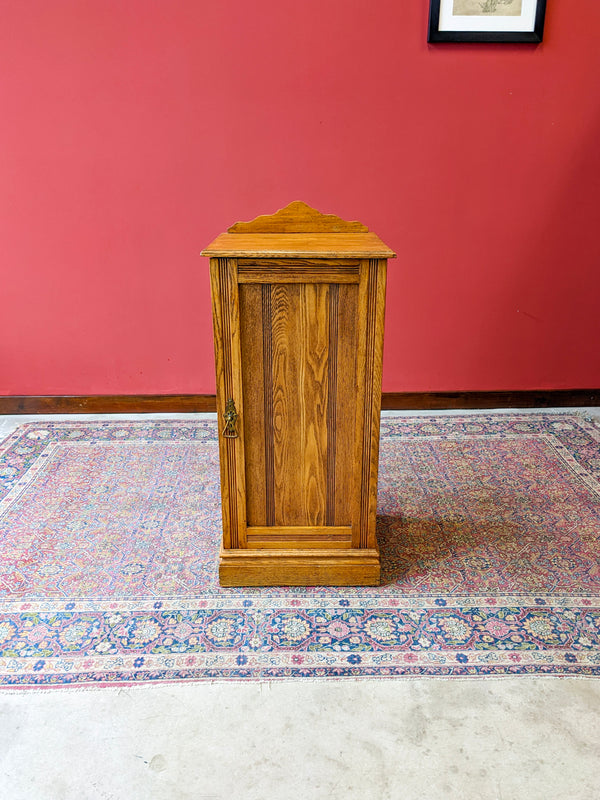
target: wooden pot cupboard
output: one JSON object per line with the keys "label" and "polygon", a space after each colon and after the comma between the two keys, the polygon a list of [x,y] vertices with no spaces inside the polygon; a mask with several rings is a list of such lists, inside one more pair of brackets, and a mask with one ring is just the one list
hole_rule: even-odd
{"label": "wooden pot cupboard", "polygon": [[395,254],[362,224],[322,214],[299,201],[272,215],[234,224],[201,253],[210,259],[217,386],[223,534],[218,577],[223,586],[266,585],[372,585],[380,582],[380,561],[375,529],[386,264]]}

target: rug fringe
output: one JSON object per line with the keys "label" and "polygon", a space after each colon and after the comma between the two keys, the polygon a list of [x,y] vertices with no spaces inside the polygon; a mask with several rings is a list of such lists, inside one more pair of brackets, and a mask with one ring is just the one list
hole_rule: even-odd
{"label": "rug fringe", "polygon": [[334,676],[271,679],[265,680],[258,678],[237,678],[182,680],[161,681],[114,685],[79,685],[60,684],[49,686],[0,686],[0,696],[17,696],[35,694],[46,694],[68,692],[94,692],[118,695],[122,694],[126,695],[132,691],[147,691],[153,689],[164,689],[187,686],[199,687],[222,687],[229,685],[252,687],[271,690],[273,686],[285,684],[306,685],[324,684],[334,682],[346,684],[384,683],[414,681],[462,682],[470,684],[474,681],[489,682],[521,681],[527,679],[538,681],[542,680],[555,681],[589,681],[595,683],[600,675],[554,674],[543,674],[539,673],[525,674],[514,674],[506,675],[413,675],[391,676],[355,676],[351,678]]}

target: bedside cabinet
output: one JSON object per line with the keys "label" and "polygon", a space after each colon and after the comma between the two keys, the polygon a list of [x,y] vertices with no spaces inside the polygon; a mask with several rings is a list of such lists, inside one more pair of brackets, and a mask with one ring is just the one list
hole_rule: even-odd
{"label": "bedside cabinet", "polygon": [[202,251],[210,260],[217,388],[223,529],[219,576],[223,586],[264,585],[370,585],[379,583],[380,567],[375,528],[377,489],[382,356],[387,259],[396,255],[362,224],[322,214],[299,201],[272,215],[234,224]]}

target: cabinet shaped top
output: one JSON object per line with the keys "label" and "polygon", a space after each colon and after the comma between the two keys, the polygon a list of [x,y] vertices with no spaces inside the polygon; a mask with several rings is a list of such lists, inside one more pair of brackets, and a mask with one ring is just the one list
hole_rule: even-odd
{"label": "cabinet shaped top", "polygon": [[346,221],[334,215],[323,214],[300,201],[296,201],[272,215],[261,216],[249,222],[239,222],[230,227],[227,232],[218,236],[201,254],[208,257],[307,258],[369,258],[385,259],[395,257],[395,253],[362,223],[355,221]]}

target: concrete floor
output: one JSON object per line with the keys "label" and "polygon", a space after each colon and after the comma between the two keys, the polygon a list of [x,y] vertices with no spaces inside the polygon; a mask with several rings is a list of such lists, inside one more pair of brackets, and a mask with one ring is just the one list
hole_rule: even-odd
{"label": "concrete floor", "polygon": [[328,800],[354,798],[377,800],[593,800],[600,796],[600,681],[544,679],[450,680],[424,679],[390,681],[180,685],[115,690],[69,691],[0,695],[0,796],[12,800]]}
{"label": "concrete floor", "polygon": [[[173,685],[80,691],[72,689],[41,692],[0,692],[0,800],[274,800],[359,798],[374,800],[600,800],[600,681],[589,679],[523,678],[452,680],[426,678],[383,681],[330,681]],[[42,422],[43,417],[0,417],[0,438],[25,421]],[[563,409],[599,419],[600,409]]]}

